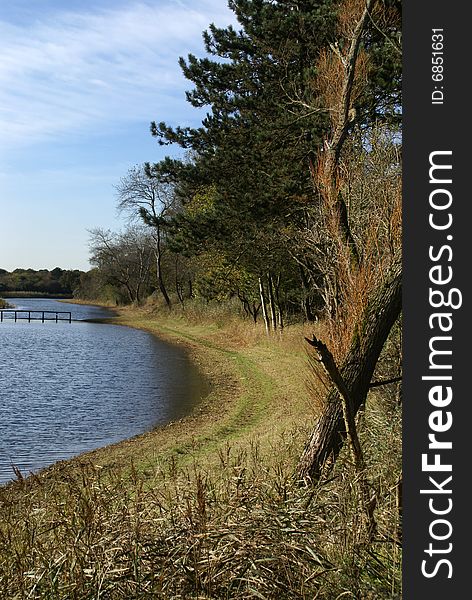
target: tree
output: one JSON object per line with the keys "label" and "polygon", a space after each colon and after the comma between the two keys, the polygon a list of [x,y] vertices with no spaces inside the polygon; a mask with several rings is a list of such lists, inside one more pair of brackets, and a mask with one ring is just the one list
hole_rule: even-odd
{"label": "tree", "polygon": [[151,228],[156,266],[156,274],[158,286],[168,307],[171,308],[171,303],[164,280],[162,261],[165,250],[164,245],[165,234],[168,224],[168,220],[171,215],[175,199],[170,185],[161,180],[158,174],[152,173],[149,166],[135,167],[129,170],[127,175],[121,179],[116,187],[118,198],[118,207],[120,211],[124,211],[133,219],[139,218]]}
{"label": "tree", "polygon": [[129,302],[138,304],[149,290],[149,279],[152,260],[153,248],[152,241],[143,230],[137,227],[131,227],[121,233],[117,234],[98,228],[90,231],[90,246],[91,256],[90,261],[99,271],[101,276],[105,282],[117,286],[119,290],[123,290]]}
{"label": "tree", "polygon": [[32,269],[16,269],[12,274],[4,270],[0,270],[0,290],[10,292],[19,291],[23,291],[47,294],[73,294],[80,280],[81,272],[77,270],[65,270],[57,267],[51,271],[43,269],[37,271]]}
{"label": "tree", "polygon": [[[203,243],[226,257],[228,262],[251,273],[264,295],[275,280],[288,289],[291,309],[302,306],[306,319],[313,320],[319,312],[324,285],[330,282],[313,259],[309,240],[301,233],[318,221],[313,200],[319,198],[320,190],[312,185],[323,140],[334,140],[332,113],[340,108],[329,103],[329,90],[321,85],[330,70],[329,62],[340,57],[348,59],[349,18],[345,18],[339,4],[331,0],[232,0],[230,4],[242,29],[210,27],[204,34],[205,49],[211,56],[199,59],[192,55],[180,60],[183,73],[194,86],[187,94],[188,101],[195,107],[209,109],[199,128],[170,127],[164,123],[152,123],[151,131],[161,145],[177,143],[191,154],[186,162],[167,158],[152,167],[153,171],[174,184],[179,201],[184,207],[204,190],[212,189],[212,209],[196,217],[181,216],[177,228],[188,247],[185,252],[194,251]],[[393,123],[397,117],[401,69],[396,45],[398,41],[398,1],[386,0],[367,13],[363,28],[362,51],[356,50],[357,57],[369,57],[369,76],[364,80],[359,77],[351,91],[347,117],[342,131],[336,132],[342,142],[355,125],[365,127],[377,120]]]}
{"label": "tree", "polygon": [[[176,143],[190,152],[191,160],[186,162],[167,159],[154,166],[157,172],[173,181],[178,196],[184,207],[205,190],[212,189],[212,209],[200,215],[180,217],[179,230],[187,246],[193,244],[192,252],[201,243],[226,256],[227,262],[250,273],[255,283],[254,292],[259,295],[258,278],[268,279],[264,288],[270,288],[269,279],[283,286],[304,276],[284,242],[292,224],[296,230],[303,222],[308,198],[312,195],[311,176],[305,168],[309,151],[320,138],[327,121],[325,115],[314,111],[308,122],[302,123],[294,111],[287,111],[284,99],[284,84],[293,80],[301,83],[308,77],[320,48],[329,42],[335,20],[332,1],[310,2],[277,2],[237,0],[230,3],[241,25],[239,32],[232,27],[220,29],[212,25],[204,34],[205,48],[212,57],[199,59],[192,55],[180,61],[184,74],[195,87],[186,96],[194,107],[211,107],[200,128],[171,128],[164,123],[152,124],[152,132],[161,144]],[[297,310],[301,301],[297,298]]]}
{"label": "tree", "polygon": [[[329,240],[330,257],[333,267],[329,273],[331,296],[329,301],[332,342],[337,345],[337,356],[341,365],[339,372],[349,400],[348,410],[353,418],[361,405],[365,402],[374,370],[388,336],[401,311],[401,278],[400,195],[396,195],[395,201],[386,214],[391,244],[380,243],[371,227],[376,218],[381,224],[381,215],[375,213],[379,203],[372,194],[362,209],[368,212],[368,217],[356,232],[354,225],[356,213],[348,207],[349,193],[346,189],[343,156],[348,138],[352,131],[352,111],[357,100],[364,94],[369,70],[368,37],[370,19],[375,10],[382,10],[381,2],[372,1],[348,0],[341,6],[339,32],[340,42],[328,52],[321,55],[318,67],[318,89],[331,111],[331,128],[313,174],[314,184],[321,200],[321,224],[325,231],[324,240]],[[346,434],[347,426],[343,417],[342,402],[339,387],[333,385],[326,400],[325,408],[309,439],[299,464],[299,476],[316,481],[327,461],[335,460]],[[372,151],[368,146],[368,136],[364,132],[362,137],[366,154]],[[395,170],[398,179],[398,166],[395,162],[388,167]],[[361,176],[368,181],[370,174],[365,169]],[[325,251],[326,243],[318,243],[317,247]]]}

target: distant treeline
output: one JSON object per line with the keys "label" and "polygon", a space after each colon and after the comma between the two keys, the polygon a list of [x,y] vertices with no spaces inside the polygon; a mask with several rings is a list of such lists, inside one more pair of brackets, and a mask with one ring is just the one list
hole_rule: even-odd
{"label": "distant treeline", "polygon": [[10,296],[14,293],[21,295],[59,295],[72,296],[79,285],[83,272],[78,270],[65,270],[57,267],[50,271],[46,269],[37,270],[29,269],[16,269],[10,272],[0,268],[0,295],[6,297]]}

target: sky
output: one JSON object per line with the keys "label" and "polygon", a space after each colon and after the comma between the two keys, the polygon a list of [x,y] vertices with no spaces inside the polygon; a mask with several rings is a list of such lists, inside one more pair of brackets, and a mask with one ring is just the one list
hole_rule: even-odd
{"label": "sky", "polygon": [[190,53],[203,57],[202,31],[212,22],[219,26],[235,23],[235,17],[222,0],[0,0],[0,198],[0,268],[10,271],[16,268],[56,268],[89,270],[88,230],[96,227],[117,230],[124,226],[124,219],[117,214],[115,185],[134,165],[161,160],[166,154],[179,156],[179,148],[159,147],[149,131],[150,121],[165,121],[170,124],[198,125],[203,115],[185,101],[185,91],[192,86],[181,74],[177,59]]}

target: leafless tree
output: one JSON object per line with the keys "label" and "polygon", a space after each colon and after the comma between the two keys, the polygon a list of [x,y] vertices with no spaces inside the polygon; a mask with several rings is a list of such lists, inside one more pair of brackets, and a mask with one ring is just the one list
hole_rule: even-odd
{"label": "leafless tree", "polygon": [[162,262],[165,249],[165,237],[166,227],[174,205],[174,198],[173,191],[170,185],[161,181],[158,176],[152,174],[144,167],[136,166],[128,171],[126,176],[122,178],[116,188],[118,200],[118,210],[127,213],[131,220],[142,220],[150,229],[154,244],[154,253],[156,265],[156,276],[159,289],[168,307],[171,308],[171,303],[164,280]]}
{"label": "leafless tree", "polygon": [[129,301],[133,303],[139,303],[148,288],[153,252],[152,240],[143,229],[135,226],[129,228],[122,233],[116,234],[110,231],[97,228],[90,231],[90,238],[91,264],[98,268],[103,278],[108,282],[121,287],[125,290]]}

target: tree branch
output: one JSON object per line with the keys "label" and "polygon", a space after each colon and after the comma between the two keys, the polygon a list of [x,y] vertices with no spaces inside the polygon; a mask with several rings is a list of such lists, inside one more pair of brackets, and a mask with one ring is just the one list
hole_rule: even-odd
{"label": "tree branch", "polygon": [[350,396],[350,393],[338,368],[335,362],[332,354],[324,343],[313,335],[313,339],[304,338],[318,352],[318,360],[322,365],[341,396],[343,409],[343,413],[346,430],[350,440],[353,457],[357,471],[363,471],[365,466],[362,449],[359,440],[353,414],[353,403]]}
{"label": "tree branch", "polygon": [[387,380],[372,382],[369,386],[369,388],[373,388],[382,386],[397,382],[402,381],[402,377],[400,376],[398,377],[392,378]]}
{"label": "tree branch", "polygon": [[308,343],[317,350],[319,360],[341,396],[344,420],[346,431],[349,437],[351,450],[358,479],[360,492],[365,513],[367,520],[367,529],[370,540],[374,536],[376,529],[374,514],[376,503],[376,498],[375,494],[371,497],[369,489],[369,484],[366,476],[364,459],[362,449],[357,432],[354,415],[354,404],[347,386],[334,360],[332,354],[324,343],[313,335],[312,340],[305,338]]}

